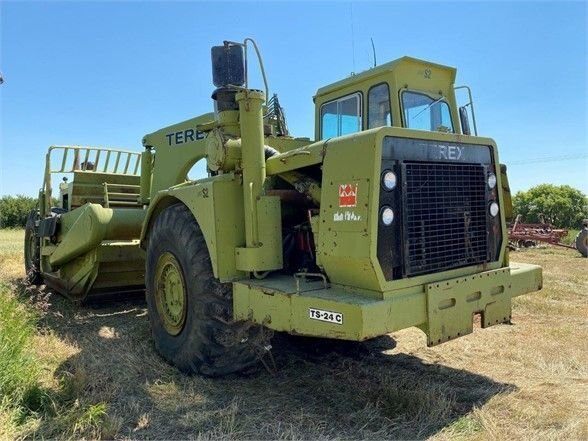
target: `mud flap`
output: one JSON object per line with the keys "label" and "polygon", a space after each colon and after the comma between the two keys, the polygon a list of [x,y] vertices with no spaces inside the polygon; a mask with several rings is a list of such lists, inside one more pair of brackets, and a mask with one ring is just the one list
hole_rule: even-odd
{"label": "mud flap", "polygon": [[426,286],[427,304],[427,346],[432,346],[469,334],[473,331],[473,319],[475,314],[481,314],[481,324],[483,328],[497,324],[510,322],[512,306],[511,299],[510,268],[504,268],[499,270],[489,271],[471,276],[463,277],[430,284]]}

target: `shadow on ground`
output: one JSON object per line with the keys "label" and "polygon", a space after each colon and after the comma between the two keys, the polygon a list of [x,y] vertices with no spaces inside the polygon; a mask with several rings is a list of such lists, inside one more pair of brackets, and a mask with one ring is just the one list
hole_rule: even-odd
{"label": "shadow on ground", "polygon": [[[443,431],[497,394],[515,391],[515,386],[496,382],[487,377],[437,364],[429,364],[417,357],[404,354],[385,355],[381,351],[394,348],[394,341],[388,336],[362,344],[326,343],[322,341],[280,335],[275,338],[273,353],[277,370],[270,372],[262,368],[253,375],[215,379],[184,375],[168,365],[155,352],[151,341],[146,309],[141,299],[126,300],[108,304],[98,303],[77,307],[54,295],[42,325],[80,350],[62,363],[55,373],[58,378],[76,378],[79,384],[78,395],[87,402],[107,404],[109,417],[115,426],[115,437],[179,439],[195,438],[212,439],[278,439],[385,438],[422,439]],[[31,436],[54,437],[55,426],[48,420]]]}

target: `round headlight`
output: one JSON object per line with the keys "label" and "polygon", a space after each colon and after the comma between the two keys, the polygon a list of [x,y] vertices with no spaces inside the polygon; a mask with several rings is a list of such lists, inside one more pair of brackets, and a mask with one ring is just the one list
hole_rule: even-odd
{"label": "round headlight", "polygon": [[496,185],[497,180],[495,175],[492,173],[491,172],[488,176],[487,183],[490,189],[493,189]]}
{"label": "round headlight", "polygon": [[383,185],[386,190],[392,190],[396,187],[397,181],[396,175],[391,171],[389,170],[383,173],[382,177],[382,181]]}
{"label": "round headlight", "polygon": [[383,224],[387,226],[391,225],[394,219],[394,213],[391,207],[386,206],[382,208],[381,213],[381,217]]}
{"label": "round headlight", "polygon": [[499,206],[496,202],[492,202],[489,206],[489,212],[492,217],[494,217],[498,214],[499,210]]}

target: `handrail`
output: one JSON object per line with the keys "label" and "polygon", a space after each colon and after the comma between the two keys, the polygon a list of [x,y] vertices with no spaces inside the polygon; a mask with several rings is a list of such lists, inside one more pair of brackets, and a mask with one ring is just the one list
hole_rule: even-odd
{"label": "handrail", "polygon": [[[45,201],[43,214],[50,212],[51,196],[52,191],[51,182],[51,175],[57,173],[72,173],[76,171],[80,171],[123,175],[138,176],[141,159],[141,154],[133,151],[114,148],[105,148],[88,146],[51,145],[46,155],[45,171],[42,189],[45,195]],[[61,150],[62,156],[61,161],[57,161],[57,167],[52,168],[52,153],[58,154]],[[112,168],[111,156],[115,157],[116,159]],[[101,156],[102,152],[106,154],[105,158]],[[71,151],[73,153],[72,157],[68,156]],[[79,162],[83,156],[83,162]]]}
{"label": "handrail", "polygon": [[460,86],[454,87],[454,91],[457,90],[462,89],[466,89],[467,93],[468,93],[469,101],[464,107],[470,106],[472,116],[474,131],[475,136],[478,136],[477,126],[476,121],[474,108],[474,104],[470,87],[466,85],[462,85],[464,86]]}
{"label": "handrail", "polygon": [[[49,173],[70,173],[76,171],[87,171],[120,174],[126,174],[137,175],[140,163],[141,155],[140,153],[127,150],[111,148],[105,148],[89,146],[78,146],[54,145],[49,147],[46,159],[48,161],[47,166]],[[51,168],[51,157],[52,151],[63,150],[63,157],[61,163],[61,167],[55,168]],[[112,153],[116,153],[116,161],[112,170],[109,170],[110,160]],[[74,157],[70,167],[67,166],[67,159],[70,151],[74,151]],[[119,172],[119,165],[122,156],[125,165],[123,170]],[[100,162],[102,152],[106,153],[106,158]],[[82,155],[84,155],[84,160],[80,165],[79,160]],[[128,172],[131,165],[133,172]],[[94,152],[93,156],[90,155]]]}

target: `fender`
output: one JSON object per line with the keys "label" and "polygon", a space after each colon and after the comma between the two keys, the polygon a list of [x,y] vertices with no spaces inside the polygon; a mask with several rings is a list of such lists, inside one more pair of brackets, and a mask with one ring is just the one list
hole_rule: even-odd
{"label": "fender", "polygon": [[246,274],[236,269],[235,252],[226,252],[245,245],[245,237],[243,221],[243,194],[240,181],[232,173],[228,173],[195,182],[184,183],[156,193],[147,211],[141,232],[141,247],[146,250],[149,237],[149,233],[155,218],[166,208],[177,203],[182,203],[188,207],[203,233],[212,263],[214,275],[222,282],[228,282],[243,278]]}

